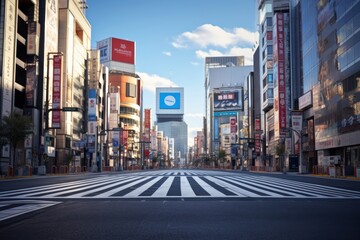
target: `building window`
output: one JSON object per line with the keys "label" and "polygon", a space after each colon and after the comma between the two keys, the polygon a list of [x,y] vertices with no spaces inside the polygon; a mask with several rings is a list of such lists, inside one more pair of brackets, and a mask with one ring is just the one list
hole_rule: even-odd
{"label": "building window", "polygon": [[269,74],[267,75],[268,83],[273,83],[273,75],[272,74]]}
{"label": "building window", "polygon": [[68,136],[66,136],[65,141],[65,147],[67,148],[71,148],[71,138]]}
{"label": "building window", "polygon": [[136,86],[135,84],[127,83],[126,84],[126,97],[129,97],[136,98]]}
{"label": "building window", "polygon": [[349,67],[353,65],[358,62],[359,62],[360,58],[360,50],[359,52],[360,46],[360,42],[359,42],[354,45],[354,46],[349,48],[349,49],[340,55],[339,54],[337,62],[338,68],[341,72],[345,70]]}
{"label": "building window", "polygon": [[272,27],[272,17],[267,17],[266,19],[266,23],[267,27]]}
{"label": "building window", "polygon": [[76,36],[79,38],[80,42],[83,42],[83,37],[84,33],[83,35],[83,30],[79,23],[77,21],[76,24]]}
{"label": "building window", "polygon": [[263,69],[263,74],[267,73],[266,72],[266,63],[264,63],[262,69],[263,67],[262,71]]}

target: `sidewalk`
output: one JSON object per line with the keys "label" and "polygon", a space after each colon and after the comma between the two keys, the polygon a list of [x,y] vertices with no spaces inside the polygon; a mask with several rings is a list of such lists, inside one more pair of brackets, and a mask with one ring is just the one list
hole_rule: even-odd
{"label": "sidewalk", "polygon": [[[295,176],[312,177],[322,178],[333,179],[338,179],[351,180],[355,180],[360,181],[360,177],[350,176],[342,176],[330,177],[330,175],[322,174],[304,173],[300,174],[299,172],[275,172],[259,171],[255,171],[245,170],[252,173],[258,173],[275,174],[279,174]],[[240,171],[242,170],[238,170],[236,171]]]}

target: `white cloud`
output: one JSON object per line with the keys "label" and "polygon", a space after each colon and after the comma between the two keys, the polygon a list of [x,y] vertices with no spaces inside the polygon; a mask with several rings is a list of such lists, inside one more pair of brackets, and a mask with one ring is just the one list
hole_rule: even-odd
{"label": "white cloud", "polygon": [[253,52],[252,48],[247,48],[233,47],[235,48],[231,48],[229,52],[226,53],[226,55],[235,56],[244,56],[245,58],[245,65],[253,65],[253,56],[254,52]]}
{"label": "white cloud", "polygon": [[199,50],[195,52],[196,56],[201,59],[205,59],[205,57],[224,56],[244,56],[245,58],[245,65],[253,65],[253,52],[252,48],[245,48],[237,47],[233,47],[223,52],[216,50],[209,49],[208,51]]}
{"label": "white cloud", "polygon": [[142,79],[144,91],[145,90],[155,93],[156,91],[156,87],[177,87],[178,85],[169,79],[162,77],[159,76],[155,74],[151,74],[153,75],[147,73],[137,72],[137,73],[140,77]]}
{"label": "white cloud", "polygon": [[202,118],[204,115],[201,113],[186,113],[185,116],[186,117],[198,118]]}
{"label": "white cloud", "polygon": [[200,26],[192,32],[185,32],[178,36],[172,44],[176,48],[186,48],[190,45],[199,46],[197,47],[206,48],[210,46],[223,48],[227,48],[233,46],[240,45],[251,46],[257,40],[259,36],[257,32],[251,32],[243,28],[235,28],[231,30],[227,30],[220,27],[209,24],[205,24]]}
{"label": "white cloud", "polygon": [[225,54],[221,52],[216,50],[211,50],[211,49],[207,51],[199,50],[198,49],[195,53],[197,57],[201,59],[205,59],[205,57],[223,56]]}
{"label": "white cloud", "polygon": [[166,51],[162,52],[162,53],[167,56],[171,56],[172,55],[171,52]]}
{"label": "white cloud", "polygon": [[[256,45],[259,38],[259,32],[251,32],[243,28],[236,28],[229,30],[209,24],[205,24],[200,26],[193,31],[189,32],[185,32],[179,35],[172,44],[176,48],[200,47],[195,53],[198,59],[205,59],[205,57],[214,56],[245,56],[245,65],[253,65],[253,53],[252,48]],[[193,61],[191,64],[195,65]]]}

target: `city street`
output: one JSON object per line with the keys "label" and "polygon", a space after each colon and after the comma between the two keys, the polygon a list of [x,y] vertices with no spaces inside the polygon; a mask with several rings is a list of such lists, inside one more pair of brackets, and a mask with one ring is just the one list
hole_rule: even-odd
{"label": "city street", "polygon": [[360,216],[360,181],[322,178],[295,174],[271,174],[234,171],[222,171],[183,169],[105,173],[62,176],[36,176],[32,178],[5,180],[0,180],[0,235],[2,239],[359,239],[360,231],[356,224]]}

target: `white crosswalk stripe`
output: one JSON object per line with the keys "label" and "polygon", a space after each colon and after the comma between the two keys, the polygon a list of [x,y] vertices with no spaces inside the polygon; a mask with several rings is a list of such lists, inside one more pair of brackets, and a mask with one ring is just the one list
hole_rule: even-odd
{"label": "white crosswalk stripe", "polygon": [[23,214],[36,211],[45,208],[61,203],[59,202],[49,201],[35,200],[37,201],[31,200],[19,200],[15,201],[13,200],[11,201],[4,201],[0,202],[0,222]]}
{"label": "white crosswalk stripe", "polygon": [[44,200],[61,199],[92,198],[120,198],[124,199],[149,198],[243,198],[344,198],[360,198],[360,192],[338,188],[331,187],[278,178],[266,176],[259,176],[255,175],[213,171],[187,170],[163,170],[161,171],[154,171],[140,172],[128,174],[112,174],[94,178],[64,183],[0,192],[0,200],[7,199],[40,199]]}

